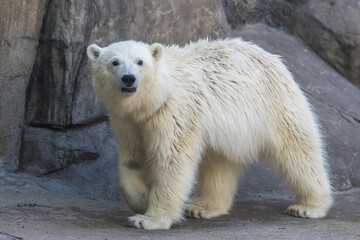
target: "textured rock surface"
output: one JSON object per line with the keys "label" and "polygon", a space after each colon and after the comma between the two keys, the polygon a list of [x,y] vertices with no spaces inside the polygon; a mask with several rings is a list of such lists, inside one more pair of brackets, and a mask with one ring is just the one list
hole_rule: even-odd
{"label": "textured rock surface", "polygon": [[299,8],[297,8],[292,17],[287,24],[287,28],[293,33],[299,36],[308,44],[325,60],[344,76],[360,87],[360,2],[357,0],[331,0],[327,1],[317,0],[311,0]]}
{"label": "textured rock surface", "polygon": [[49,177],[60,180],[67,185],[74,189],[79,193],[97,197],[105,197],[108,199],[120,199],[121,195],[118,184],[117,151],[118,150],[116,141],[114,135],[110,129],[107,129],[99,156],[96,161],[85,161],[81,163],[72,165],[62,170],[46,175]]}
{"label": "textured rock surface", "polygon": [[360,90],[351,84],[312,52],[309,48],[300,41],[280,31],[259,24],[244,29],[240,34],[244,39],[253,41],[268,51],[283,56],[284,61],[304,92],[306,93],[318,116],[323,129],[324,139],[327,145],[328,159],[334,179],[333,180],[336,189],[343,190],[349,189],[353,186],[360,186],[359,183],[360,167],[359,169],[360,155]]}
{"label": "textured rock surface", "polygon": [[299,4],[303,2],[303,0],[297,1],[275,0],[270,1],[266,0],[223,0],[223,5],[227,20],[231,27],[238,30],[243,28],[250,24],[261,22],[266,23],[272,25],[282,25],[285,20],[290,16],[294,8]]}
{"label": "textured rock surface", "polygon": [[[38,52],[28,89],[26,112],[26,122],[32,125],[56,127],[60,128],[69,125],[73,125],[72,116],[72,108],[76,101],[73,101],[77,86],[79,70],[85,61],[85,49],[91,33],[91,28],[94,24],[95,18],[94,6],[91,1],[54,1],[50,0],[44,24]],[[97,107],[95,98],[88,98],[88,103],[84,106],[93,105],[92,109]],[[92,115],[92,110],[86,112]]]}
{"label": "textured rock surface", "polygon": [[360,88],[360,5],[358,0],[331,0],[327,1],[317,0],[274,0],[270,1],[262,0],[252,0],[248,1],[236,0],[223,0],[223,4],[227,19],[232,28],[239,30],[250,24],[261,22],[278,27],[280,26],[286,29],[291,33],[301,37],[316,53],[349,80]]}
{"label": "textured rock surface", "polygon": [[35,0],[13,1],[0,0],[0,91],[0,170],[8,170],[13,171],[17,169],[18,161],[18,157],[21,141],[21,130],[23,123],[25,104],[25,91],[32,69],[38,44],[42,22],[45,11],[46,0]]}
{"label": "textured rock surface", "polygon": [[73,129],[68,129],[64,131],[53,131],[49,129],[29,127],[25,129],[23,136],[23,140],[21,152],[22,169],[37,175],[42,175],[57,170],[61,169],[75,163],[76,164],[86,161],[98,159],[102,148],[102,144],[104,139],[107,126],[107,122],[103,122],[91,125],[90,127],[81,127]]}

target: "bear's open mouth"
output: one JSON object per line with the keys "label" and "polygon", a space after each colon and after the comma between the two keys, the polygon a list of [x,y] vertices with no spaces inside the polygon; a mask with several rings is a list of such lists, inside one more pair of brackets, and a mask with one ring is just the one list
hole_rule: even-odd
{"label": "bear's open mouth", "polygon": [[135,93],[136,91],[136,87],[123,87],[122,89],[121,87],[121,91],[125,93]]}

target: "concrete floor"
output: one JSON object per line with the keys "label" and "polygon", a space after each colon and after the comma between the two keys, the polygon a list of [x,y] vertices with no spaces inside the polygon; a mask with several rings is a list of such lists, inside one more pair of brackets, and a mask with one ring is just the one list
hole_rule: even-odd
{"label": "concrete floor", "polygon": [[360,239],[360,188],[335,194],[335,203],[327,218],[321,219],[302,219],[289,216],[283,213],[287,206],[291,203],[292,199],[286,196],[264,194],[259,197],[237,198],[233,209],[229,215],[209,220],[189,219],[175,226],[169,231],[147,231],[126,227],[126,217],[133,215],[123,200],[115,201],[85,196],[56,180],[47,178],[38,179],[27,175],[5,174],[0,174],[0,240],[19,239],[32,240],[97,239],[101,240],[122,239],[248,239]]}

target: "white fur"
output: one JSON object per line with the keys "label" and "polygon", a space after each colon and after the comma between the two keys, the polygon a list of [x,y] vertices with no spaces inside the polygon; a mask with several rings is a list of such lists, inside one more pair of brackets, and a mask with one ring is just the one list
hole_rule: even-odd
{"label": "white fur", "polygon": [[[151,229],[169,229],[171,225],[181,219],[184,207],[198,171],[198,181],[196,193],[186,212],[188,216],[208,218],[226,214],[231,207],[239,178],[248,164],[259,158],[277,170],[296,196],[297,204],[290,206],[287,212],[294,216],[315,218],[325,216],[332,203],[331,190],[325,165],[323,146],[316,120],[305,97],[278,56],[270,54],[253,44],[237,39],[227,39],[215,41],[202,40],[187,45],[183,48],[176,46],[163,46],[157,43],[150,46],[140,42],[129,41],[116,43],[104,48],[92,44],[88,49],[88,54],[93,66],[94,78],[93,84],[96,94],[109,110],[112,127],[117,136],[119,147],[119,169],[120,187],[130,207],[136,212],[145,215],[137,215],[129,219],[130,224],[138,228]],[[115,58],[135,68],[130,71],[137,71],[139,86],[136,93],[131,96],[123,95],[118,86],[119,77],[127,68],[112,69],[110,61]],[[141,58],[145,64],[141,67],[131,65]]]}

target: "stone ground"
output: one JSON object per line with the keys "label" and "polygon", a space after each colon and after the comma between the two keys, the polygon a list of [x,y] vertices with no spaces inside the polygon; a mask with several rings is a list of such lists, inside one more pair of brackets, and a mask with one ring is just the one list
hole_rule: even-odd
{"label": "stone ground", "polygon": [[360,188],[354,189],[349,191],[336,193],[334,206],[327,217],[323,219],[302,219],[289,216],[283,213],[287,206],[293,201],[291,196],[275,194],[266,194],[237,198],[233,209],[229,215],[209,220],[187,219],[180,224],[176,225],[169,231],[147,231],[126,227],[126,217],[133,215],[123,200],[108,200],[80,193],[64,184],[60,181],[45,177],[38,178],[21,174],[0,174],[0,240],[21,239],[32,240],[95,239],[103,240],[118,239],[254,239],[360,239]]}

